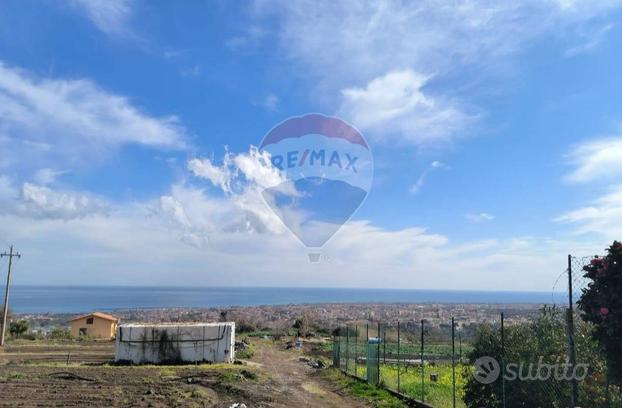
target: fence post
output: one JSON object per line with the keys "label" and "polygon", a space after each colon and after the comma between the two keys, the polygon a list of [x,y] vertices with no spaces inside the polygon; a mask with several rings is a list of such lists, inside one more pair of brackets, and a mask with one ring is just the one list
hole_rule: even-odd
{"label": "fence post", "polygon": [[358,325],[355,325],[355,331],[354,336],[355,334],[354,355],[354,371],[356,377],[358,372],[358,370],[357,372],[358,362]]}
{"label": "fence post", "polygon": [[453,316],[452,318],[452,331],[451,329],[452,337],[452,386],[453,408],[457,407],[456,406],[456,389],[455,356],[455,320]]}
{"label": "fence post", "polygon": [[[574,306],[573,293],[572,260],[572,257],[569,253],[568,258],[568,299],[569,303],[568,316],[568,333],[569,355],[572,373],[574,372],[576,365],[576,355],[574,337],[574,315],[573,310]],[[571,407],[575,407],[577,402],[578,397],[577,382],[573,375],[571,380],[572,390],[570,399]]]}
{"label": "fence post", "polygon": [[425,402],[425,386],[424,382],[425,378],[425,374],[424,353],[424,319],[422,319],[421,322],[421,357],[420,361],[421,365],[421,388],[422,402]]}
{"label": "fence post", "polygon": [[458,331],[459,347],[459,362],[462,363],[462,358],[463,360],[462,353],[462,346],[461,331]]}
{"label": "fence post", "polygon": [[378,333],[377,352],[377,378],[378,376],[377,384],[380,385],[381,376],[380,369],[380,348],[381,334],[380,336],[381,330],[381,324],[382,323],[378,322]]}
{"label": "fence post", "polygon": [[501,316],[501,366],[502,388],[502,407],[504,408],[506,407],[505,378],[505,343],[504,320],[504,314],[502,311]]}
{"label": "fence post", "polygon": [[366,362],[366,378],[370,378],[369,374],[368,373],[368,369],[370,365],[369,358],[369,331],[369,323],[370,322],[366,323],[366,333],[365,344],[366,350],[365,348]]}
{"label": "fence post", "polygon": [[349,363],[349,326],[346,325],[346,367],[346,373],[350,372],[349,371],[348,369]]}
{"label": "fence post", "polygon": [[610,388],[610,374],[609,376],[610,368],[610,364],[608,361],[606,364],[606,408],[610,408],[611,401]]}
{"label": "fence post", "polygon": [[397,326],[397,388],[398,394],[400,391],[400,323],[398,319]]}
{"label": "fence post", "polygon": [[338,357],[337,335],[335,334],[334,333],[332,337],[333,355],[333,367],[338,368],[339,368]]}
{"label": "fence post", "polygon": [[386,325],[385,325],[383,333],[383,364],[386,364],[386,332],[387,330]]}

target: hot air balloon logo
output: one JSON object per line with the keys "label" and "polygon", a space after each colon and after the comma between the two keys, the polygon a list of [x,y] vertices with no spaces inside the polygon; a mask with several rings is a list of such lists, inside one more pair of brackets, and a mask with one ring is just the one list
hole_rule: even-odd
{"label": "hot air balloon logo", "polygon": [[308,114],[303,116],[290,118],[274,127],[264,138],[259,148],[262,152],[268,152],[272,166],[279,170],[280,176],[262,191],[262,195],[267,204],[286,226],[309,250],[309,258],[313,263],[319,260],[321,247],[347,222],[361,205],[370,190],[373,177],[373,161],[369,146],[359,131],[341,119],[319,114]]}

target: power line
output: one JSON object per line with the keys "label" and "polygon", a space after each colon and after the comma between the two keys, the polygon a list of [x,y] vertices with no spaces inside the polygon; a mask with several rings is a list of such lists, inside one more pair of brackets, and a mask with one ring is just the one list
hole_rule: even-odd
{"label": "power line", "polygon": [[13,247],[11,244],[10,248],[9,253],[3,252],[5,253],[0,254],[0,258],[7,257],[9,261],[8,268],[7,279],[5,291],[4,305],[3,312],[2,327],[0,341],[0,346],[4,346],[5,335],[8,310],[9,289],[10,285],[11,272],[13,257],[21,258],[21,255],[17,252],[13,252]]}

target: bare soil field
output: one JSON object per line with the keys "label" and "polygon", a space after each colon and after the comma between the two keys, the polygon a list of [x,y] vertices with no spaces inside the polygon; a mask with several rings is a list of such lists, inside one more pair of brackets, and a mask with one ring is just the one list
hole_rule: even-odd
{"label": "bare soil field", "polygon": [[114,343],[93,342],[12,344],[0,351],[0,407],[30,407],[35,406],[76,407],[80,406],[99,407],[232,407],[237,403],[252,407],[368,407],[364,401],[352,397],[322,376],[320,372],[301,360],[304,351],[286,350],[283,343],[266,340],[253,340],[256,352],[252,359],[241,364],[230,365],[214,364],[163,366],[148,365],[138,366],[117,366],[110,363],[114,356]]}

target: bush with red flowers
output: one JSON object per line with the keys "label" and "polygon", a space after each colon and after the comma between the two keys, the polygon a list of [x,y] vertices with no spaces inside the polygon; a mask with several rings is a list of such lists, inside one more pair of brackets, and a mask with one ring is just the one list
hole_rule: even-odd
{"label": "bush with red flowers", "polygon": [[578,304],[584,320],[593,324],[592,335],[602,349],[609,366],[611,380],[619,385],[622,384],[622,243],[615,241],[607,250],[607,255],[603,257],[595,257],[588,265],[584,266],[584,276],[590,280],[588,286],[584,289]]}

